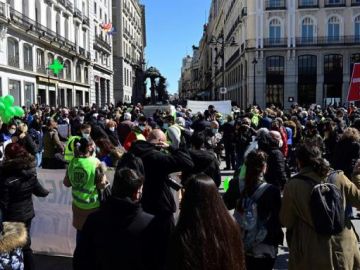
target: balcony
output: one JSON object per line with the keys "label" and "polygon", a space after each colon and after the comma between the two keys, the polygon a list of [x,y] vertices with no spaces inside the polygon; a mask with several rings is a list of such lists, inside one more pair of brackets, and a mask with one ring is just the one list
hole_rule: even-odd
{"label": "balcony", "polygon": [[90,26],[90,21],[88,17],[84,15],[83,18],[83,24],[89,26]]}
{"label": "balcony", "polygon": [[19,68],[19,59],[18,55],[16,56],[10,56],[9,54],[8,59],[8,65],[14,67]]}
{"label": "balcony", "polygon": [[24,61],[24,69],[28,71],[33,71],[33,63],[28,61]]}
{"label": "balcony", "polygon": [[299,0],[298,8],[300,9],[313,8],[319,8],[319,5],[318,0]]}
{"label": "balcony", "polygon": [[286,0],[266,0],[265,5],[265,9],[268,10],[281,10],[286,9]]}
{"label": "balcony", "polygon": [[302,37],[297,37],[296,40],[296,46],[298,47],[302,47],[329,46],[343,46],[360,45],[360,36],[340,36],[338,37],[312,37],[308,38]]}
{"label": "balcony", "polygon": [[247,7],[243,7],[241,11],[241,16],[242,18],[246,16],[247,16]]}
{"label": "balcony", "polygon": [[325,0],[325,7],[345,7],[346,5],[346,1],[344,0]]}
{"label": "balcony", "polygon": [[351,6],[360,6],[360,0],[351,0]]}
{"label": "balcony", "polygon": [[287,47],[288,38],[267,38],[265,39],[264,40],[264,48],[281,47]]}
{"label": "balcony", "polygon": [[37,69],[36,67],[37,73],[45,75],[47,74],[47,70],[44,64],[37,65]]}
{"label": "balcony", "polygon": [[96,40],[94,41],[96,41],[94,45],[99,45],[109,51],[111,51],[111,45],[106,42],[101,36],[96,36]]}
{"label": "balcony", "polygon": [[74,16],[73,14],[74,18],[80,18],[78,19],[82,20],[82,12],[77,8],[75,8],[74,11]]}
{"label": "balcony", "polygon": [[73,51],[77,51],[74,43],[59,35],[55,32],[50,29],[31,19],[19,12],[11,8],[10,9],[10,17],[9,21],[13,24],[27,32],[31,32],[35,33],[38,37],[39,38],[47,39],[50,43],[55,42],[65,47],[69,50]]}

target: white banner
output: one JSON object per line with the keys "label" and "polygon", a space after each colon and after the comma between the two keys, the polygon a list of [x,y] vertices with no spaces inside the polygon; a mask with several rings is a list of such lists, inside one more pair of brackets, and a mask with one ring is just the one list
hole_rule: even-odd
{"label": "white banner", "polygon": [[208,109],[209,104],[210,105],[213,105],[215,108],[215,110],[221,113],[226,115],[231,114],[232,109],[231,102],[232,101],[196,101],[188,100],[187,103],[187,109],[191,109],[193,113],[203,112]]}
{"label": "white banner", "polygon": [[[38,179],[43,186],[51,192],[46,198],[33,197],[35,212],[35,217],[32,222],[31,234],[32,240],[32,248],[34,252],[56,256],[72,256],[75,248],[76,232],[72,225],[72,199],[71,188],[66,188],[63,184],[63,180],[66,170],[52,170],[38,169]],[[108,179],[111,183],[113,180],[114,171],[110,170],[107,174]]]}

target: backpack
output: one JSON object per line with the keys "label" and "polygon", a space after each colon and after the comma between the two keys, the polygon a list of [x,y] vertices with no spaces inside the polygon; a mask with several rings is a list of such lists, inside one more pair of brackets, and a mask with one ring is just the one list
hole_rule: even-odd
{"label": "backpack", "polygon": [[267,230],[265,226],[266,220],[260,220],[258,213],[258,207],[257,203],[263,194],[271,185],[267,183],[261,183],[257,188],[253,195],[249,197],[244,197],[241,203],[234,212],[234,217],[240,226],[243,232],[243,240],[245,251],[249,251],[255,247],[259,244],[266,238],[267,234]]}
{"label": "backpack", "polygon": [[120,160],[119,160],[117,165],[117,169],[124,168],[128,168],[133,170],[139,175],[144,176],[145,174],[144,166],[141,158],[136,156],[132,153],[131,152],[127,152],[125,153],[124,153]]}
{"label": "backpack", "polygon": [[328,177],[326,182],[320,184],[309,177],[302,175],[293,176],[295,178],[300,179],[305,181],[313,186],[311,194],[310,205],[310,209],[315,231],[319,234],[331,236],[332,235],[336,235],[343,231],[345,224],[345,205],[341,190],[334,184],[337,173],[338,172],[334,171]]}

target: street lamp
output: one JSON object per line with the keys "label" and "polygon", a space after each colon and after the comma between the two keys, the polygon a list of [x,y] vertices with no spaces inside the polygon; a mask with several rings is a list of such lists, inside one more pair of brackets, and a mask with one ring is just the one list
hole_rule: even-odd
{"label": "street lamp", "polygon": [[258,62],[255,57],[252,62],[252,63],[254,66],[254,74],[253,81],[254,79],[253,84],[253,104],[255,107],[256,103],[256,85],[255,87],[256,79],[256,65]]}
{"label": "street lamp", "polygon": [[[218,55],[218,50],[217,46],[220,45],[220,54],[222,62],[222,88],[224,91],[225,85],[225,47],[227,46],[231,47],[239,45],[235,42],[235,41],[234,37],[231,37],[227,42],[224,37],[224,33],[222,32],[217,38],[213,36],[210,40],[209,44],[212,45],[216,46],[215,49],[216,54],[215,59],[214,65],[216,66],[218,63],[217,59]],[[217,87],[216,84],[216,68],[215,71],[215,88]],[[224,99],[225,97],[225,92],[224,94]]]}

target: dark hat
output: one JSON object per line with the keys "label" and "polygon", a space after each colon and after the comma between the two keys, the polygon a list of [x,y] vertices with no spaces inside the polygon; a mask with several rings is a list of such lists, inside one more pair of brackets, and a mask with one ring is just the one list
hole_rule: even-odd
{"label": "dark hat", "polygon": [[20,145],[21,144],[15,143],[11,143],[7,145],[5,149],[5,157],[11,159],[19,158],[20,157],[24,157],[28,155],[28,153],[25,148]]}

